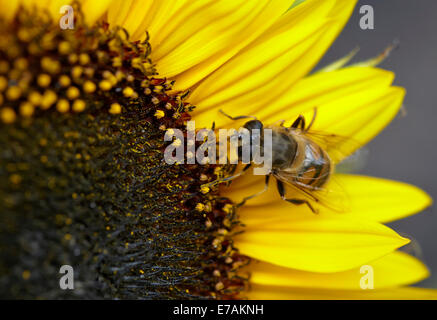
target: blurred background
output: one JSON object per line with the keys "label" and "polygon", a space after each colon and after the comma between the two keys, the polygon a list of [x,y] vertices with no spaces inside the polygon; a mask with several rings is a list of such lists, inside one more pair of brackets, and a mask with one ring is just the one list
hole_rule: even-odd
{"label": "blurred background", "polygon": [[[345,55],[358,46],[361,48],[354,61],[366,60],[380,53],[395,40],[399,40],[400,46],[379,66],[396,72],[395,84],[407,88],[407,94],[404,105],[408,114],[404,117],[400,115],[375,139],[368,146],[368,154],[365,166],[358,173],[392,179],[413,184],[427,191],[437,203],[437,68],[437,0],[360,0],[351,19],[341,35],[319,65],[325,65]],[[418,284],[420,286],[437,288],[437,211],[435,204],[430,209],[411,217],[389,224],[401,234],[415,240],[408,250],[412,250],[427,264],[431,271],[431,277]],[[374,30],[361,30],[359,22],[361,17],[359,9],[364,5],[371,5],[374,10],[375,19]],[[416,247],[415,241],[421,246]]]}

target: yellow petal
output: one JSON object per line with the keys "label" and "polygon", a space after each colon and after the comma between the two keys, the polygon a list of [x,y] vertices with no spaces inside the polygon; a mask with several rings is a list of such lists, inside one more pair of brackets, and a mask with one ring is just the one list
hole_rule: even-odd
{"label": "yellow petal", "polygon": [[254,285],[248,293],[244,296],[252,300],[437,300],[437,290],[411,287],[405,287],[380,290],[325,290],[303,289],[290,288],[271,286],[264,286]]}
{"label": "yellow petal", "polygon": [[[338,218],[345,217],[351,217],[386,223],[406,217],[419,212],[431,205],[432,201],[431,197],[419,188],[408,184],[379,178],[375,178],[357,175],[341,174],[335,174],[332,183],[327,183],[328,190],[332,184],[337,191],[333,192],[333,196],[341,196],[348,201],[344,204],[348,211],[342,212],[334,211],[323,205],[312,204],[319,209],[319,215],[326,215]],[[291,214],[304,215],[312,215],[311,211],[305,206],[296,206],[281,200],[274,181],[270,183],[268,191],[248,201],[240,211],[240,215],[245,223],[251,224],[270,219],[281,219]],[[222,187],[222,194],[238,204],[245,197],[256,193],[264,188],[264,177],[246,176],[237,180],[228,187]],[[302,194],[294,193],[297,198],[302,198]],[[269,215],[264,215],[268,209]],[[293,193],[286,196],[292,197]]]}
{"label": "yellow petal", "polygon": [[348,54],[340,59],[335,61],[328,65],[322,68],[317,70],[317,72],[330,72],[341,69],[343,67],[349,63],[355,56],[358,52],[360,47],[356,47]]}
{"label": "yellow petal", "polygon": [[[419,212],[432,205],[432,198],[422,190],[414,186],[405,183],[378,178],[355,175],[337,174],[336,178],[341,185],[350,200],[351,211],[343,214],[347,216],[352,216],[361,219],[371,220],[385,223],[397,220]],[[333,215],[338,215],[338,213],[326,211]]]}
{"label": "yellow petal", "polygon": [[[360,290],[360,282],[363,276],[368,276],[368,269],[361,270],[358,268],[346,271],[334,273],[318,273],[302,271],[277,266],[263,262],[253,261],[247,269],[250,273],[250,282],[254,284],[270,286],[295,287],[319,289]],[[417,259],[403,252],[396,251],[372,262],[366,264],[372,268],[374,289],[381,289],[398,286],[409,285],[422,280],[429,276],[429,272],[425,265]]]}
{"label": "yellow petal", "polygon": [[199,126],[210,126],[213,118],[216,122],[216,126],[221,127],[229,124],[230,120],[218,113],[219,108],[233,115],[237,109],[240,114],[254,114],[260,109],[269,109],[272,102],[279,98],[289,90],[296,81],[306,75],[314,66],[331,44],[347,20],[356,1],[350,1],[345,5],[344,1],[329,1],[308,1],[289,11],[261,36],[211,75],[194,89],[189,99],[197,107],[194,111],[194,115]]}
{"label": "yellow petal", "polygon": [[[166,27],[170,25],[173,15],[177,12],[181,13],[180,9],[190,5],[188,0],[171,1],[167,0],[151,0],[147,1],[129,0],[114,0],[108,11],[108,22],[112,25],[119,25],[126,29],[129,33],[132,41],[144,39],[146,35],[146,31],[153,36],[151,40],[154,48],[158,44],[159,38],[163,33],[167,32]],[[196,7],[194,3],[192,7]],[[173,17],[176,19],[179,17]]]}
{"label": "yellow petal", "polygon": [[12,1],[10,0],[0,0],[0,7],[1,9],[0,16],[8,20],[12,19],[19,5],[19,1],[17,0]]}
{"label": "yellow petal", "polygon": [[406,244],[409,240],[401,237],[391,229],[379,223],[343,218],[337,219],[315,215],[305,217],[296,215],[291,211],[288,218],[279,220],[271,220],[262,223],[248,225],[243,232],[235,237],[235,242],[241,253],[262,261],[289,268],[315,272],[339,272],[360,266],[387,254]]}
{"label": "yellow petal", "polygon": [[229,59],[273,24],[288,8],[292,4],[292,0],[264,0],[256,1],[234,0],[204,0],[202,1],[189,1],[174,14],[165,26],[165,32],[161,34],[151,34],[152,59],[157,65],[160,75],[177,79],[175,90],[183,90],[190,87],[205,77]]}
{"label": "yellow petal", "polygon": [[394,87],[389,87],[393,80],[393,73],[373,68],[352,68],[352,67],[331,72],[322,72],[303,79],[297,83],[283,99],[276,100],[270,106],[259,111],[256,115],[267,123],[273,123],[279,120],[286,120],[286,126],[291,124],[299,114],[303,114],[307,119],[311,119],[315,108],[317,108],[317,115],[312,130],[335,134],[350,139],[356,143],[350,144],[346,139],[344,145],[339,145],[343,158],[353,152],[357,148],[371,140],[375,136],[393,119],[401,106],[405,92],[404,88]]}
{"label": "yellow petal", "polygon": [[84,15],[85,21],[90,25],[94,23],[100,18],[101,18],[106,11],[107,11],[111,4],[113,0],[101,0],[97,1],[93,0],[81,0],[81,9]]}

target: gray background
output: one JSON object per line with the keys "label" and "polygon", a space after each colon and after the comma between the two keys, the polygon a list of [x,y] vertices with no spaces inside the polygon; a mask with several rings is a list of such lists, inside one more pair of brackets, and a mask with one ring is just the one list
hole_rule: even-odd
{"label": "gray background", "polygon": [[[360,51],[354,61],[361,61],[377,55],[395,39],[400,40],[400,46],[380,67],[395,71],[396,75],[395,84],[407,88],[407,94],[404,104],[407,110],[407,117],[399,116],[376,138],[368,146],[369,153],[366,165],[359,173],[393,179],[410,183],[420,187],[429,193],[437,203],[437,133],[436,129],[437,101],[437,0],[360,0],[351,19],[343,32],[319,65],[325,65],[347,54],[356,46],[360,46]],[[412,250],[425,261],[432,273],[431,277],[418,285],[437,288],[437,223],[436,204],[433,207],[419,214],[390,224],[398,232],[416,240],[421,246],[411,245],[407,249]],[[363,5],[373,5],[375,16],[375,30],[362,30],[359,25],[360,16],[359,9]]]}

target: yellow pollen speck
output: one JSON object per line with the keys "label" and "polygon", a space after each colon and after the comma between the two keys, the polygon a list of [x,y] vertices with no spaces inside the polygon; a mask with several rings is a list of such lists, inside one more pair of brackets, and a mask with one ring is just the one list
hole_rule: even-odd
{"label": "yellow pollen speck", "polygon": [[160,102],[158,98],[157,97],[153,97],[151,100],[153,101],[151,102],[155,104],[155,105],[159,103]]}
{"label": "yellow pollen speck", "polygon": [[63,87],[68,87],[71,83],[71,82],[70,78],[66,75],[61,75],[63,76],[60,76],[58,80],[60,85]]}
{"label": "yellow pollen speck", "polygon": [[23,102],[20,106],[20,114],[24,117],[29,117],[33,115],[34,111],[34,106],[29,102]]}
{"label": "yellow pollen speck", "polygon": [[92,93],[96,90],[96,86],[93,82],[88,80],[89,81],[86,81],[83,85],[83,90],[87,93]]}
{"label": "yellow pollen speck", "polygon": [[151,90],[150,88],[146,88],[144,91],[145,96],[146,95],[150,95],[152,91]]}
{"label": "yellow pollen speck", "polygon": [[222,276],[221,275],[220,271],[216,269],[216,270],[213,271],[213,276],[218,277]]}
{"label": "yellow pollen speck", "polygon": [[8,89],[6,92],[6,96],[9,100],[13,101],[18,99],[21,95],[21,89],[17,86],[13,86],[9,88]]}
{"label": "yellow pollen speck", "polygon": [[113,114],[117,114],[121,113],[122,109],[121,105],[117,103],[112,103],[114,104],[111,104],[109,111],[109,113]]}
{"label": "yellow pollen speck", "polygon": [[204,194],[208,193],[210,190],[210,188],[204,185],[202,185],[200,189],[200,191]]}
{"label": "yellow pollen speck", "polygon": [[84,53],[83,53],[79,55],[79,62],[81,65],[85,65],[89,63],[90,62],[90,58],[88,54]]}
{"label": "yellow pollen speck", "polygon": [[14,61],[14,65],[17,69],[21,70],[24,70],[28,68],[28,61],[24,58],[19,58]]}
{"label": "yellow pollen speck", "polygon": [[140,269],[139,272],[142,274],[146,273],[144,271]]}
{"label": "yellow pollen speck", "polygon": [[65,234],[64,238],[67,242],[68,241],[72,239],[72,235],[67,233],[68,234]]}
{"label": "yellow pollen speck", "polygon": [[21,176],[18,174],[12,174],[9,178],[9,179],[11,183],[16,185],[20,184],[20,183],[22,180]]}
{"label": "yellow pollen speck", "polygon": [[80,90],[77,88],[73,86],[68,88],[66,93],[67,97],[71,100],[78,98],[80,94]]}
{"label": "yellow pollen speck", "polygon": [[112,87],[112,85],[110,81],[106,80],[102,80],[101,82],[100,80],[99,86],[101,90],[105,91],[109,91]]}
{"label": "yellow pollen speck", "polygon": [[84,69],[84,74],[89,77],[92,78],[94,76],[95,70],[93,68],[89,67]]}
{"label": "yellow pollen speck", "polygon": [[41,108],[45,110],[46,109],[50,108],[56,101],[57,100],[57,96],[56,93],[51,90],[47,90],[44,94],[41,101]]}
{"label": "yellow pollen speck", "polygon": [[69,55],[68,59],[71,64],[73,64],[77,62],[78,58],[77,54],[73,53]]}
{"label": "yellow pollen speck", "polygon": [[1,120],[5,123],[12,123],[14,122],[16,118],[16,114],[14,110],[13,109],[9,107],[6,107],[0,110],[0,116]]}
{"label": "yellow pollen speck", "polygon": [[40,74],[37,79],[37,82],[39,86],[44,88],[48,86],[50,84],[51,80],[50,76],[46,74]]}
{"label": "yellow pollen speck", "polygon": [[63,55],[69,54],[71,51],[71,46],[70,42],[66,41],[62,41],[58,46],[58,52]]}
{"label": "yellow pollen speck", "polygon": [[56,107],[59,112],[63,113],[68,112],[70,108],[70,104],[69,104],[68,100],[64,99],[60,99],[57,104]]}
{"label": "yellow pollen speck", "polygon": [[6,78],[2,76],[0,76],[0,91],[3,91],[8,86],[8,82]]}
{"label": "yellow pollen speck", "polygon": [[117,56],[118,57],[114,57],[112,60],[112,66],[117,68],[122,66],[122,61],[121,57]]}
{"label": "yellow pollen speck", "polygon": [[28,280],[30,278],[31,274],[29,270],[24,270],[22,273],[22,277],[24,280]]}
{"label": "yellow pollen speck", "polygon": [[74,112],[81,112],[85,110],[86,104],[83,100],[79,99],[74,101],[72,108]]}
{"label": "yellow pollen speck", "polygon": [[120,81],[124,79],[125,77],[125,76],[123,72],[119,70],[117,70],[115,74],[115,76],[118,82],[119,81]]}
{"label": "yellow pollen speck", "polygon": [[43,138],[41,138],[39,142],[40,145],[42,146],[46,146],[47,144],[47,139]]}
{"label": "yellow pollen speck", "polygon": [[157,119],[160,119],[164,117],[165,116],[165,112],[161,110],[157,110],[154,115]]}
{"label": "yellow pollen speck", "polygon": [[73,78],[79,78],[83,73],[83,68],[80,66],[74,66],[71,70],[71,74]]}
{"label": "yellow pollen speck", "polygon": [[198,203],[195,208],[196,210],[200,212],[204,210],[205,206],[204,204],[200,203]]}
{"label": "yellow pollen speck", "polygon": [[210,228],[212,225],[212,224],[211,220],[207,219],[209,220],[206,220],[205,224],[206,228]]}
{"label": "yellow pollen speck", "polygon": [[224,288],[224,284],[221,282],[219,282],[215,285],[215,289],[218,291],[222,290]]}
{"label": "yellow pollen speck", "polygon": [[0,63],[0,73],[7,73],[9,70],[9,65],[7,61],[3,60],[1,60]]}
{"label": "yellow pollen speck", "polygon": [[163,86],[155,86],[153,91],[157,93],[161,93],[163,90]]}
{"label": "yellow pollen speck", "polygon": [[130,87],[126,87],[125,89],[124,87],[123,94],[126,97],[130,97],[134,94],[134,90]]}
{"label": "yellow pollen speck", "polygon": [[43,57],[41,60],[41,67],[46,71],[53,74],[53,73],[57,73],[59,72],[61,67],[59,61],[53,60],[51,58],[47,57]]}
{"label": "yellow pollen speck", "polygon": [[40,93],[36,91],[33,91],[29,93],[28,97],[28,101],[34,105],[37,106],[41,103],[42,97]]}

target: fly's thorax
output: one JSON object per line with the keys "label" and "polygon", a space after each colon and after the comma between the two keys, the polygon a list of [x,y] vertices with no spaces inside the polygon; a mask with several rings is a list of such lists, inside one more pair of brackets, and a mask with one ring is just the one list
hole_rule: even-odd
{"label": "fly's thorax", "polygon": [[298,141],[290,134],[285,130],[272,130],[272,167],[276,169],[283,169],[291,167],[296,157],[298,149]]}

